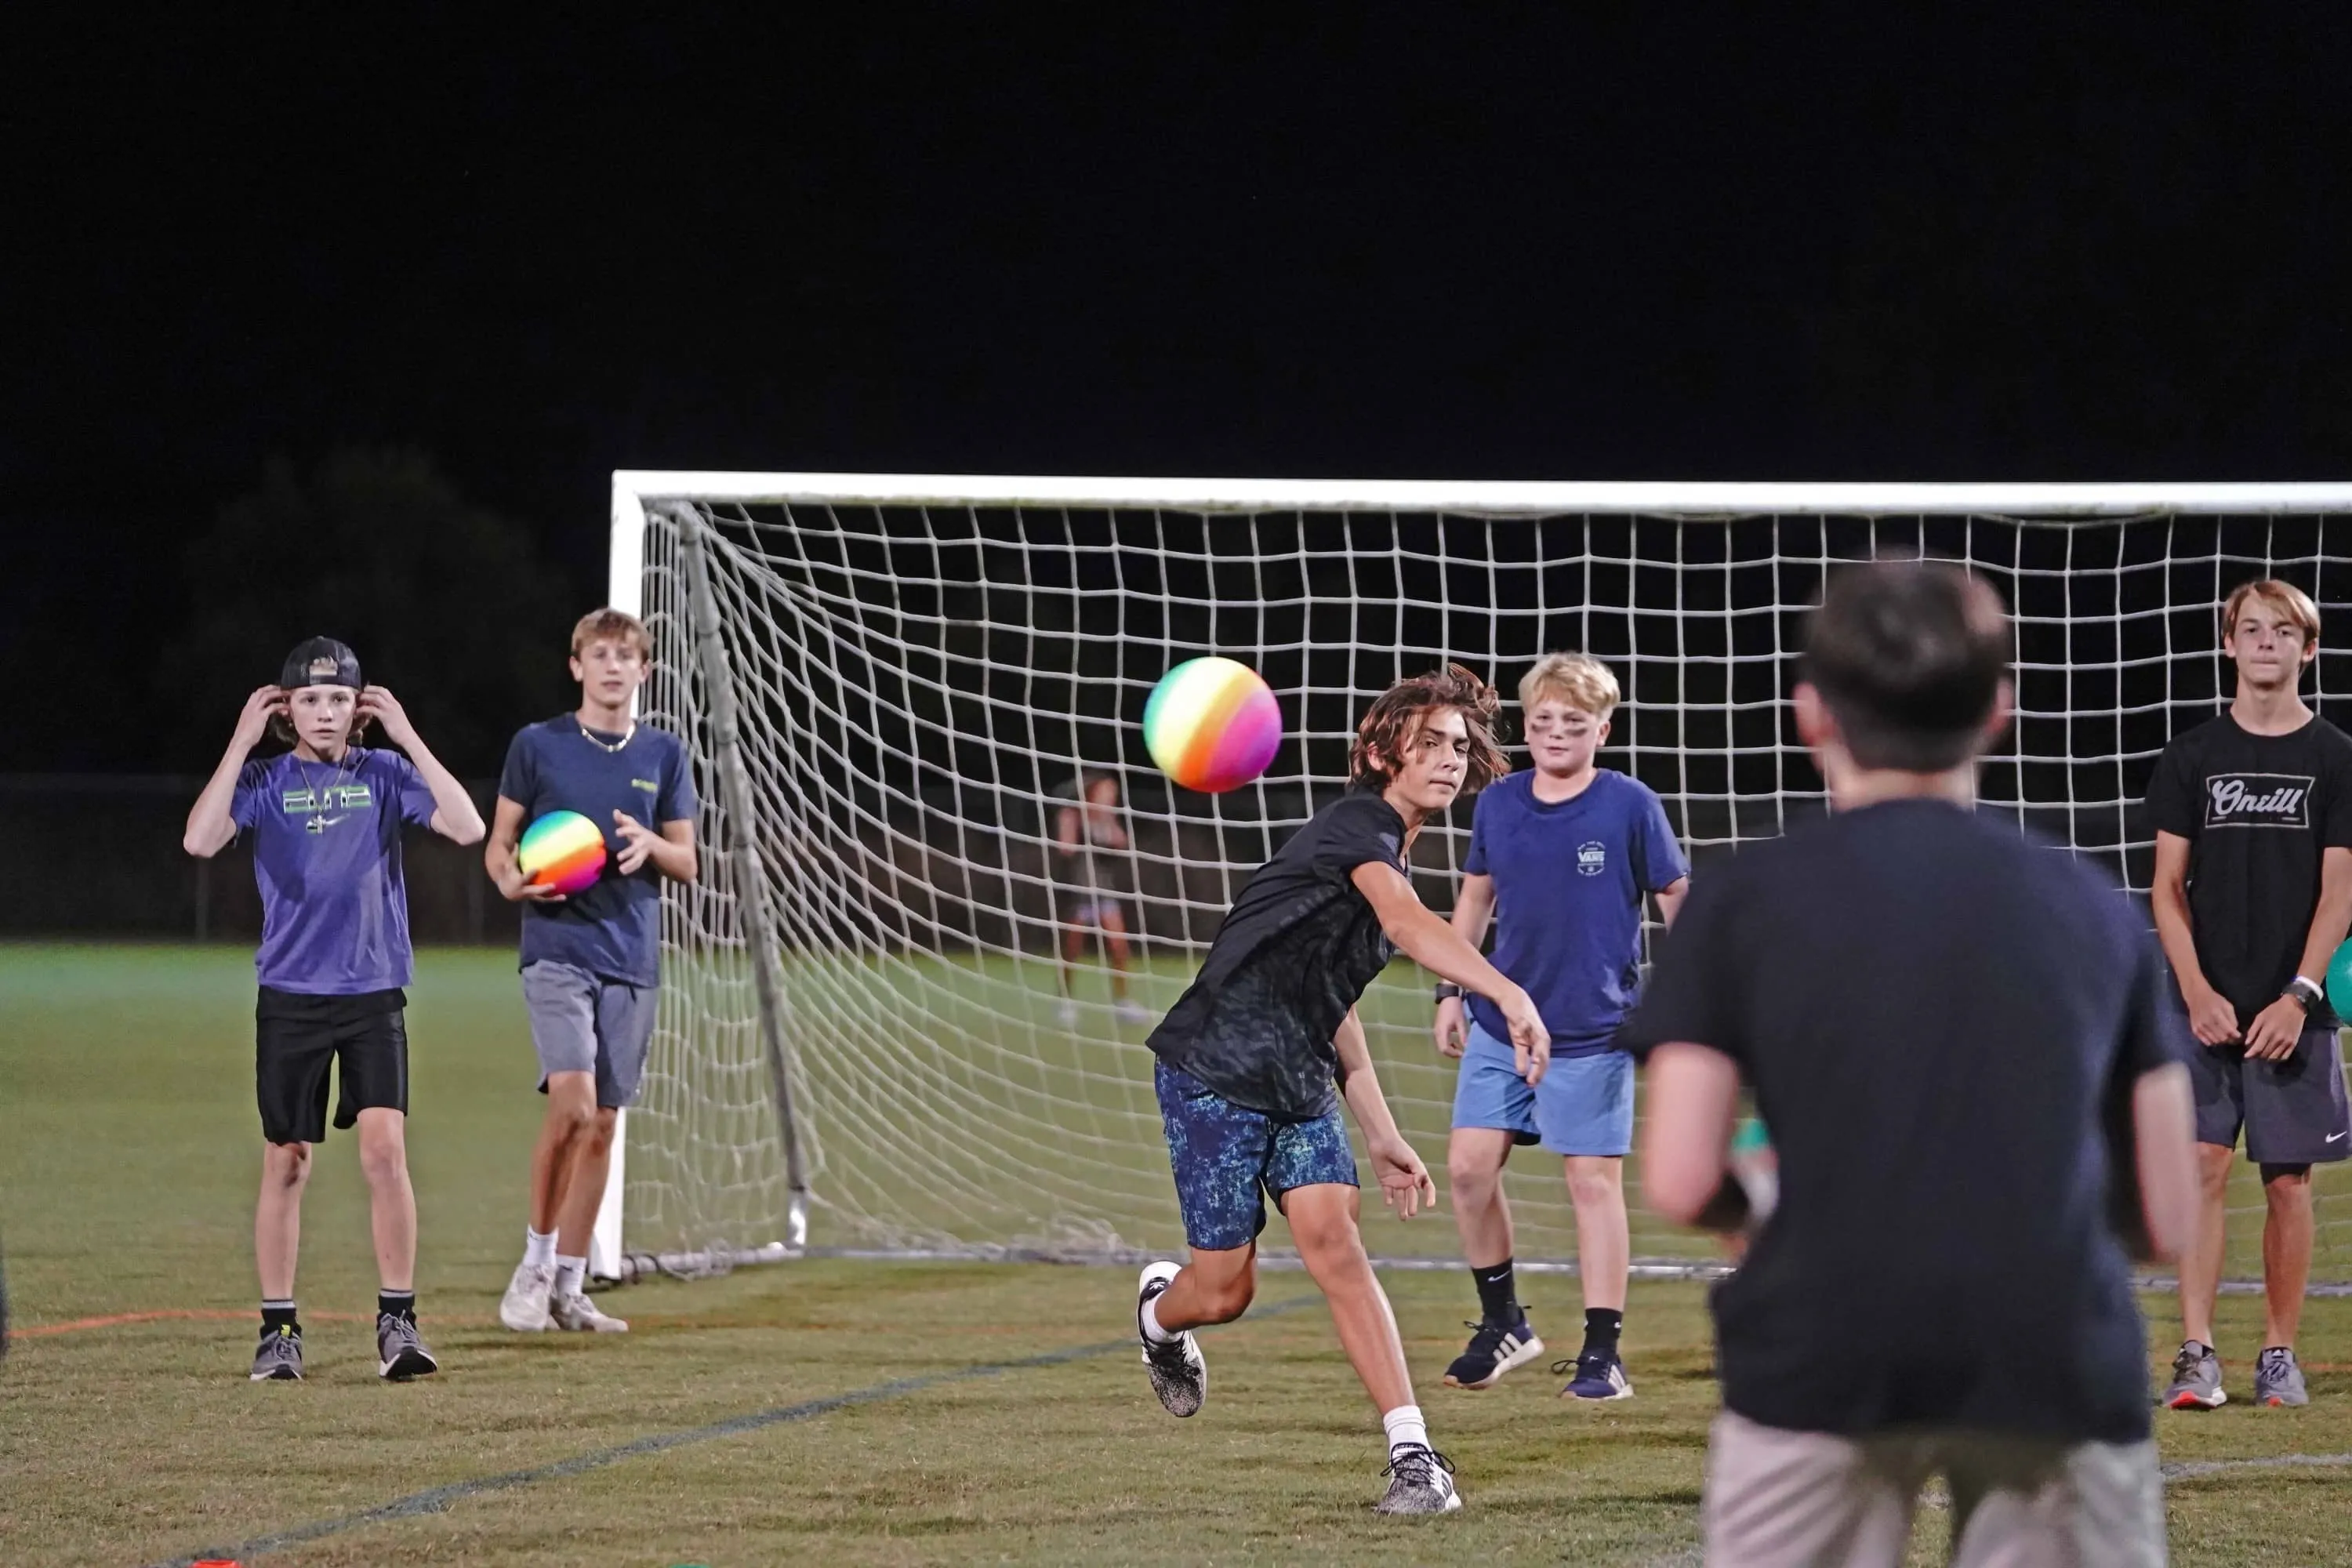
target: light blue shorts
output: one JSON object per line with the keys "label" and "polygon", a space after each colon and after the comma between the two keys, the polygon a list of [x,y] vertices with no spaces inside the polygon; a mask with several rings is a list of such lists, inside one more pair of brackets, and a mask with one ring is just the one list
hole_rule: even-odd
{"label": "light blue shorts", "polygon": [[1634,1061],[1618,1049],[1551,1060],[1538,1085],[1531,1089],[1514,1069],[1514,1054],[1508,1044],[1496,1039],[1472,1020],[1460,1066],[1452,1120],[1454,1128],[1490,1128],[1512,1131],[1518,1142],[1538,1142],[1549,1152],[1566,1156],[1624,1156],[1631,1151],[1634,1116]]}

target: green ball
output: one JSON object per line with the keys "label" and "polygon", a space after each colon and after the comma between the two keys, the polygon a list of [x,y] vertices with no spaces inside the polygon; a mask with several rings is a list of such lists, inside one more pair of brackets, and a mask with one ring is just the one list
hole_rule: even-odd
{"label": "green ball", "polygon": [[2327,1000],[2339,1019],[2352,1019],[2352,941],[2348,941],[2338,948],[2327,965],[2326,986]]}

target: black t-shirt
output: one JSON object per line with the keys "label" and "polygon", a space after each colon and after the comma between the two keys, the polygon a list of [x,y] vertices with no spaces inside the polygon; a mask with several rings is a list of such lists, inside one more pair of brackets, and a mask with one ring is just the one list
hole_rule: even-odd
{"label": "black t-shirt", "polygon": [[1376,792],[1357,788],[1318,813],[1244,885],[1224,920],[1193,983],[1147,1041],[1160,1059],[1192,1075],[1227,1100],[1281,1118],[1301,1120],[1322,1116],[1333,1106],[1338,1063],[1333,1037],[1347,1013],[1394,953],[1369,901],[1349,879],[1355,868],[1377,860],[1402,871],[1403,820]]}
{"label": "black t-shirt", "polygon": [[[2297,970],[2317,903],[2325,847],[2352,847],[2352,739],[2317,717],[2289,735],[2251,734],[2225,712],[2171,741],[2160,757],[2145,797],[2147,826],[2190,840],[2187,893],[2199,964],[2207,979],[2236,1009],[2242,1027],[2278,997]],[[2334,1026],[2335,1017],[2323,1001],[2311,1010],[2314,1026]]]}
{"label": "black t-shirt", "polygon": [[1668,1040],[1703,1044],[1741,1068],[1779,1156],[1780,1201],[1739,1269],[1713,1292],[1725,1405],[1748,1418],[1780,1428],[1858,1435],[1917,1425],[1958,1425],[2081,1441],[2136,1442],[2150,1434],[2145,1339],[2115,1217],[2136,1194],[2127,1097],[2137,1077],[2186,1055],[2185,1022],[2166,1000],[2161,961],[2126,898],[2058,849],[1946,803],[1902,800],[1838,816],[1749,849],[1699,881],[1663,948],[1649,990],[1619,1040],[1639,1055]]}

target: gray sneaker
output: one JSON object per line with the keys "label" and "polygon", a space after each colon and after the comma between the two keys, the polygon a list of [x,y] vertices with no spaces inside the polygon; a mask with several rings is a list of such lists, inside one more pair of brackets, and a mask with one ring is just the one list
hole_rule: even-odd
{"label": "gray sneaker", "polygon": [[304,1374],[300,1329],[289,1326],[281,1329],[264,1329],[254,1360],[250,1375],[250,1381],[299,1381]]}
{"label": "gray sneaker", "polygon": [[1171,1340],[1155,1342],[1142,1332],[1141,1314],[1144,1306],[1165,1291],[1180,1269],[1177,1264],[1162,1260],[1146,1266],[1139,1278],[1137,1313],[1142,1359],[1152,1389],[1165,1409],[1173,1415],[1186,1418],[1197,1413],[1204,1403],[1207,1380],[1204,1359],[1194,1334],[1188,1329]]}
{"label": "gray sneaker", "polygon": [[2253,1402],[2260,1406],[2301,1406],[2308,1404],[2308,1396],[2304,1375],[2291,1348],[2269,1347],[2260,1352],[2254,1376]]}
{"label": "gray sneaker", "polygon": [[2177,1410],[2217,1408],[2228,1401],[2221,1385],[2220,1363],[2212,1347],[2192,1340],[2184,1342],[2173,1363],[2173,1380],[2161,1397],[2163,1406]]}
{"label": "gray sneaker", "polygon": [[1452,1479],[1454,1467],[1444,1456],[1421,1444],[1407,1444],[1391,1450],[1390,1463],[1381,1472],[1391,1479],[1388,1490],[1374,1509],[1375,1513],[1390,1515],[1428,1515],[1457,1510],[1463,1502]]}
{"label": "gray sneaker", "polygon": [[400,1382],[437,1372],[437,1361],[422,1341],[414,1321],[396,1313],[382,1313],[378,1318],[379,1375],[386,1381]]}

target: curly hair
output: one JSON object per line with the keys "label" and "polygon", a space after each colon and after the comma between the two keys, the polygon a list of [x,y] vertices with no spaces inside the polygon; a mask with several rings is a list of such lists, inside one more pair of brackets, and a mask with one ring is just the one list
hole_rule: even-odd
{"label": "curly hair", "polygon": [[1461,712],[1467,727],[1469,748],[1468,765],[1462,794],[1473,794],[1511,770],[1493,731],[1501,700],[1496,690],[1463,665],[1452,664],[1396,682],[1370,705],[1359,726],[1349,757],[1350,780],[1387,784],[1391,772],[1424,716],[1433,711],[1449,709]]}

